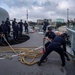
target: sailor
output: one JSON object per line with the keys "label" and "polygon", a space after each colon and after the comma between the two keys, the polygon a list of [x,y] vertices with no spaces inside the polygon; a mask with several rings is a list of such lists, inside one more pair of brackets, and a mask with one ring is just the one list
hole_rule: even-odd
{"label": "sailor", "polygon": [[55,37],[57,35],[52,31],[52,27],[50,27],[52,26],[48,27],[48,30],[45,35],[44,39],[47,39],[48,41],[47,43],[46,41],[45,48],[49,47],[48,46]]}
{"label": "sailor", "polygon": [[45,19],[43,23],[43,30],[45,34],[48,24],[49,26],[48,20]]}
{"label": "sailor", "polygon": [[1,25],[0,26],[0,34],[2,34],[2,30],[3,32]]}
{"label": "sailor", "polygon": [[8,33],[7,35],[8,30],[7,26],[6,26],[4,21],[2,21],[1,28],[2,26],[2,31],[5,36],[6,39],[9,43],[8,37]]}
{"label": "sailor", "polygon": [[22,36],[23,29],[23,25],[22,18],[18,24],[19,26],[20,36]]}
{"label": "sailor", "polygon": [[13,38],[14,40],[18,39],[18,31],[19,29],[17,21],[16,23],[16,19],[15,17],[13,22],[12,22],[13,34]]}
{"label": "sailor", "polygon": [[28,24],[25,20],[24,27],[25,25],[25,32],[28,33],[29,32],[28,29]]}
{"label": "sailor", "polygon": [[10,38],[10,33],[11,29],[10,26],[11,24],[8,17],[5,22],[5,24],[8,30],[6,31],[9,33],[7,33]]}
{"label": "sailor", "polygon": [[[41,63],[46,59],[49,54],[53,51],[57,52],[60,56],[62,61],[62,66],[65,66],[65,57],[64,56],[65,54],[68,60],[69,58],[65,51],[66,51],[66,40],[65,42],[66,35],[67,34],[63,33],[62,34],[55,37],[53,41],[52,39],[52,41],[48,46],[46,49],[46,51],[42,56],[39,62],[37,62],[38,66],[41,66]],[[61,48],[61,46],[62,46],[62,47]]]}
{"label": "sailor", "polygon": [[3,31],[1,25],[0,26],[0,42],[2,40],[1,36]]}

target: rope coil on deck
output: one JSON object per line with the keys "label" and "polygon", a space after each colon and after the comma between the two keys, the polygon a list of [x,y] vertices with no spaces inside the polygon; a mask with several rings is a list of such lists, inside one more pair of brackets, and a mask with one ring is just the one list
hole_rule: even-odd
{"label": "rope coil on deck", "polygon": [[[30,66],[38,62],[38,60],[35,60],[35,59],[40,57],[42,53],[43,52],[38,51],[34,51],[36,50],[30,52],[29,49],[27,54],[27,52],[23,54],[20,54],[20,56],[23,56],[19,59],[21,62],[22,63]],[[30,61],[26,61],[26,59],[32,59]]]}
{"label": "rope coil on deck", "polygon": [[[25,50],[19,52],[18,56],[21,56],[21,58],[19,58],[19,61],[22,63],[30,66],[37,63],[39,61],[35,59],[38,58],[42,55],[42,51],[37,51],[42,47],[38,47],[40,48],[37,48],[34,50],[25,49]],[[8,42],[3,34],[0,36],[2,36],[8,45],[15,54],[17,54],[17,53],[13,47],[12,49],[12,47]],[[4,57],[7,58],[11,58],[8,56]],[[27,59],[30,59],[30,61],[27,61]]]}

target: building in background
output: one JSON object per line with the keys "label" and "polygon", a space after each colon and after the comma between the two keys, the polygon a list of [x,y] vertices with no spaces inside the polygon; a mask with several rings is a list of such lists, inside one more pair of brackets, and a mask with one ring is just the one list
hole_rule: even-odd
{"label": "building in background", "polygon": [[38,25],[42,24],[44,20],[40,19],[37,20],[37,25]]}
{"label": "building in background", "polygon": [[56,22],[64,23],[64,19],[60,18],[56,19]]}
{"label": "building in background", "polygon": [[4,9],[0,7],[0,25],[1,23],[1,22],[7,20],[5,19],[10,17],[9,16],[8,12]]}
{"label": "building in background", "polygon": [[52,25],[52,19],[47,19],[49,24]]}
{"label": "building in background", "polygon": [[47,20],[50,25],[52,24],[52,19],[45,19],[41,20],[43,19],[38,19],[37,21],[37,25],[43,24],[44,20]]}

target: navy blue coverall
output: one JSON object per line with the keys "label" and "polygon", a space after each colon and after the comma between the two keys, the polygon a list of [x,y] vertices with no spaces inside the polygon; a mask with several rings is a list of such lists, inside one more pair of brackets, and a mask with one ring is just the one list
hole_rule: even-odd
{"label": "navy blue coverall", "polygon": [[10,36],[10,32],[11,30],[10,26],[11,24],[9,20],[9,18],[7,18],[7,21],[6,19],[5,24],[8,30],[7,29],[8,32],[9,37]]}
{"label": "navy blue coverall", "polygon": [[[37,64],[39,65],[37,66],[41,66],[41,64],[52,51],[56,51],[60,56],[62,61],[62,66],[65,66],[65,59],[64,55],[65,55],[67,54],[63,51],[66,51],[66,42],[64,36],[63,36],[59,35],[61,36],[56,36],[52,42],[50,43],[46,49],[46,51],[42,56],[40,60]],[[64,47],[61,47],[62,46]]]}
{"label": "navy blue coverall", "polygon": [[27,25],[26,20],[24,24],[25,28],[25,32],[28,33],[28,23]]}
{"label": "navy blue coverall", "polygon": [[3,32],[1,25],[0,27],[0,34],[2,34],[2,30]]}
{"label": "navy blue coverall", "polygon": [[49,23],[45,21],[43,24],[44,24],[43,27],[44,34],[46,31],[46,29],[49,24]]}
{"label": "navy blue coverall", "polygon": [[18,25],[15,19],[12,23],[13,33],[13,39],[18,39],[18,29],[19,31]]}
{"label": "navy blue coverall", "polygon": [[1,25],[0,28],[0,40],[1,42],[1,38],[2,30],[3,32]]}
{"label": "navy blue coverall", "polygon": [[18,23],[19,25],[20,35],[22,35],[23,29],[23,22],[22,21]]}
{"label": "navy blue coverall", "polygon": [[8,29],[3,20],[1,26],[2,27],[2,31],[5,36],[6,39],[9,43],[8,34],[7,36]]}
{"label": "navy blue coverall", "polygon": [[[50,31],[51,32],[46,32],[45,37],[49,37],[48,38],[53,40],[55,37],[56,36],[54,32]],[[45,44],[45,47],[46,49],[51,42],[49,41]]]}

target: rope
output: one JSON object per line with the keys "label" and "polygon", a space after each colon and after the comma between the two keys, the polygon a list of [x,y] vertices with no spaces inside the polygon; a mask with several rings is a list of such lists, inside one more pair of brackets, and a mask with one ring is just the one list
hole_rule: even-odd
{"label": "rope", "polygon": [[[23,55],[19,55],[22,56],[19,60],[20,62],[29,66],[36,64],[39,60],[35,60],[35,59],[40,57],[42,54],[43,53],[39,51],[35,51],[35,50],[30,52],[30,51],[29,49],[27,53],[26,51]],[[26,61],[26,59],[33,59],[30,61]]]}
{"label": "rope", "polygon": [[8,45],[12,50],[16,55],[17,53],[16,52],[8,42],[3,34],[0,36],[2,36]]}
{"label": "rope", "polygon": [[[19,59],[20,62],[29,66],[36,64],[39,60],[35,60],[35,59],[40,57],[42,54],[42,52],[36,50],[40,50],[38,49],[42,48],[42,46],[39,47],[33,50],[30,50],[28,49],[24,51],[20,51],[18,55],[22,57],[20,58]],[[14,47],[13,49],[12,47],[8,42],[3,34],[0,36],[2,36],[8,45],[12,50],[15,54],[17,54],[15,50],[14,51]],[[10,59],[12,57],[9,56],[4,57]],[[33,59],[30,61],[26,61],[26,59]]]}

